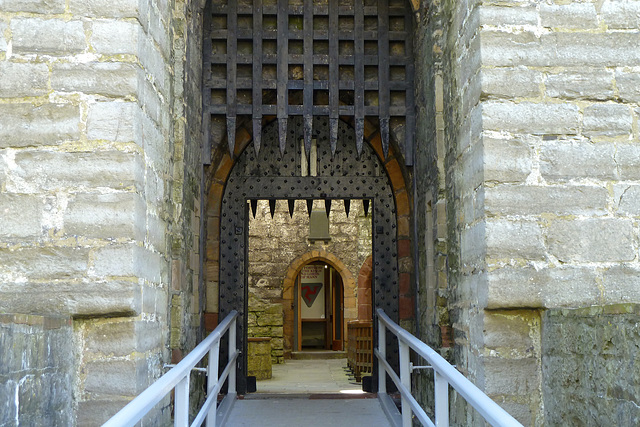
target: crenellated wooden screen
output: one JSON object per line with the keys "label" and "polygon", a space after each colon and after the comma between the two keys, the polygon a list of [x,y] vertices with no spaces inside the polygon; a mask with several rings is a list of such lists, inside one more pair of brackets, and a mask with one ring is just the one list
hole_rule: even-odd
{"label": "crenellated wooden screen", "polygon": [[233,153],[238,119],[243,116],[253,123],[253,142],[256,153],[260,151],[263,117],[277,117],[280,151],[285,151],[289,116],[302,116],[304,124],[304,146],[308,153],[311,146],[314,116],[329,117],[331,150],[335,153],[339,118],[352,123],[355,129],[358,157],[362,152],[365,118],[378,119],[384,155],[388,155],[390,128],[403,129],[405,157],[407,165],[413,164],[413,144],[415,121],[413,83],[414,75],[412,44],[412,16],[405,0],[366,0],[353,2],[344,0],[256,0],[252,1],[222,0],[210,2],[205,13],[204,68],[205,129],[209,129],[211,116],[220,116],[226,119],[229,152]]}

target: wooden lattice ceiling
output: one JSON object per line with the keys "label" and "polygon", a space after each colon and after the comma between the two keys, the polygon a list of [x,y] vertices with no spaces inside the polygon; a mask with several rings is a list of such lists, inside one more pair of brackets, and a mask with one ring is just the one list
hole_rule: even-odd
{"label": "wooden lattice ceiling", "polygon": [[414,74],[412,43],[412,16],[404,0],[365,0],[361,1],[331,0],[316,1],[310,0],[222,0],[210,2],[205,15],[204,66],[204,91],[205,125],[207,130],[212,116],[225,116],[227,126],[227,136],[230,153],[234,152],[235,134],[238,117],[245,116],[253,121],[253,140],[256,153],[260,150],[263,118],[269,116],[278,118],[280,151],[285,151],[289,116],[302,116],[304,121],[304,143],[306,151],[310,150],[314,116],[329,116],[331,150],[335,153],[339,118],[352,122],[355,129],[358,157],[362,151],[365,118],[378,119],[384,155],[388,155],[390,124],[404,127],[405,162],[410,166],[413,162],[413,145],[415,121],[413,84]]}

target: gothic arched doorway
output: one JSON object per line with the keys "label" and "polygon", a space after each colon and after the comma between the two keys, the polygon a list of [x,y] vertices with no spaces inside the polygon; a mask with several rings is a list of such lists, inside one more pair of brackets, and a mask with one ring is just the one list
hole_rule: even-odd
{"label": "gothic arched doorway", "polygon": [[[257,200],[269,200],[270,206],[284,200],[291,206],[297,200],[323,200],[329,210],[336,200],[361,200],[372,215],[372,277],[371,308],[382,307],[395,320],[412,318],[413,296],[406,285],[401,293],[400,283],[408,283],[412,272],[410,246],[411,189],[407,183],[405,166],[413,165],[415,120],[412,26],[414,18],[407,0],[358,1],[347,4],[337,0],[275,0],[246,3],[222,0],[208,0],[204,11],[203,116],[204,137],[203,155],[208,168],[209,199],[207,205],[206,303],[205,324],[214,324],[216,318],[236,308],[241,314],[238,332],[244,350],[239,361],[238,390],[242,393],[245,389],[247,314],[247,220]],[[387,354],[393,356],[395,351],[390,347]]]}

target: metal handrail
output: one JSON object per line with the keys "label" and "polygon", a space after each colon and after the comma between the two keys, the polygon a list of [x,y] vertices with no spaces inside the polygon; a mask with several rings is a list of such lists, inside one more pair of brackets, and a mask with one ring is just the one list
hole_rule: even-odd
{"label": "metal handrail", "polygon": [[[175,389],[174,418],[174,426],[185,427],[189,425],[189,384],[191,371],[204,357],[208,352],[207,379],[207,398],[191,426],[200,426],[206,417],[208,427],[214,427],[216,423],[216,405],[217,395],[228,376],[228,392],[226,398],[235,399],[236,391],[236,376],[235,363],[239,353],[236,347],[236,321],[238,314],[234,309],[212,332],[181,361],[135,398],[105,423],[102,427],[112,427],[133,426],[170,392]],[[221,337],[229,330],[229,360],[220,377],[218,377],[218,368],[220,344]]]}
{"label": "metal handrail", "polygon": [[[434,350],[398,325],[387,316],[381,308],[376,309],[378,321],[378,347],[375,351],[381,369],[378,378],[378,395],[386,395],[386,374],[392,379],[401,394],[402,427],[411,426],[412,412],[424,426],[432,426],[445,427],[449,425],[449,385],[481,414],[487,422],[493,426],[522,426],[521,424],[465,377]],[[430,363],[434,371],[435,405],[435,425],[429,418],[416,400],[411,394],[411,381],[410,377],[412,368],[409,349],[411,349]],[[395,372],[386,360],[386,327],[398,338],[400,365],[400,376]]]}

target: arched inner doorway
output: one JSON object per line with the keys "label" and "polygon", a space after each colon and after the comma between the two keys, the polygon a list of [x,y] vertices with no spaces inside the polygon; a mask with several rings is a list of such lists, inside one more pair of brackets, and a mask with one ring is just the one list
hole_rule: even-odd
{"label": "arched inner doorway", "polygon": [[344,342],[344,289],[341,276],[331,265],[321,261],[316,261],[303,266],[296,279],[294,306],[294,312],[297,320],[295,325],[294,344],[297,351],[310,350],[342,350]]}
{"label": "arched inner doorway", "polygon": [[[373,307],[382,307],[397,320],[399,311],[398,284],[398,232],[394,192],[384,166],[371,146],[365,144],[359,160],[355,152],[354,129],[344,122],[339,123],[337,147],[334,156],[329,143],[329,120],[325,118],[315,118],[313,127],[318,155],[305,157],[301,144],[304,134],[304,124],[299,118],[290,118],[287,135],[287,146],[283,154],[279,148],[277,121],[265,126],[262,137],[263,146],[258,155],[252,150],[244,150],[238,157],[227,180],[222,201],[220,220],[219,263],[219,307],[221,317],[234,309],[239,310],[238,336],[246,354],[248,292],[248,220],[256,200],[270,200],[270,205],[275,205],[277,200],[304,201],[322,200],[330,211],[330,204],[338,205],[338,201],[365,200],[372,217],[372,251],[374,271],[371,298]],[[241,393],[245,391],[246,357],[240,356],[239,365],[238,388]]]}

